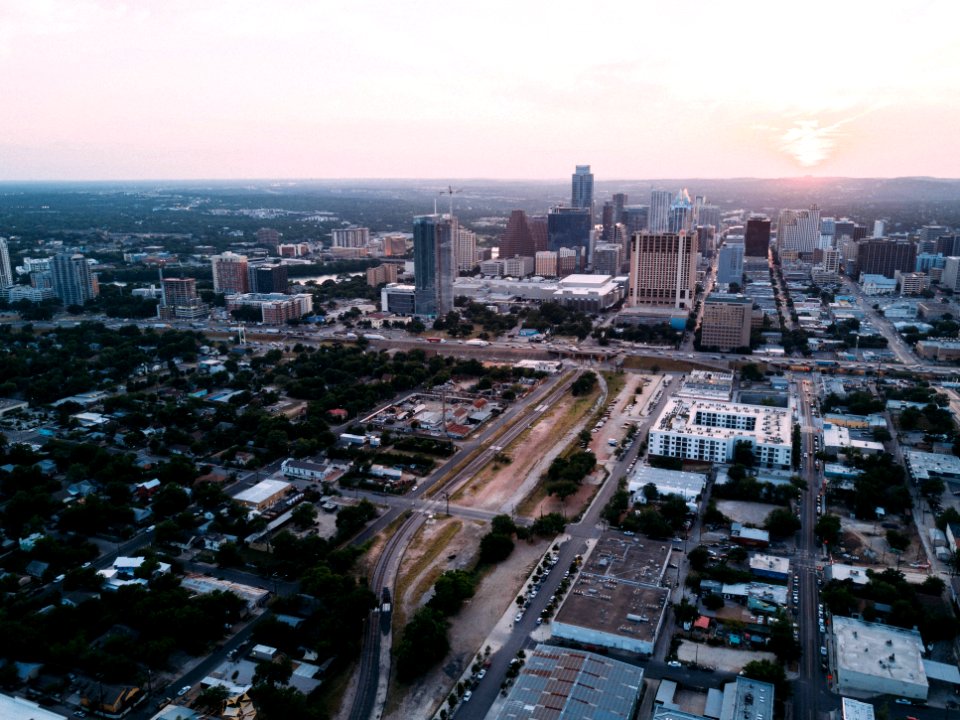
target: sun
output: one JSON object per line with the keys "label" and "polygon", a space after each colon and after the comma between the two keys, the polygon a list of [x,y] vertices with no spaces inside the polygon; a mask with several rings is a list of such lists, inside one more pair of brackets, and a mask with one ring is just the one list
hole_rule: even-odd
{"label": "sun", "polygon": [[798,121],[782,135],[781,148],[796,159],[802,167],[814,167],[828,159],[836,145],[837,124],[821,128],[818,120]]}

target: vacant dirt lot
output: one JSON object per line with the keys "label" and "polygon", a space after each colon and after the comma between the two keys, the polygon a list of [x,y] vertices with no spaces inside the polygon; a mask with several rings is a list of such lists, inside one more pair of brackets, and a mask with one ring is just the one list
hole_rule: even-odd
{"label": "vacant dirt lot", "polygon": [[717,509],[733,521],[761,527],[769,513],[781,506],[769,504],[728,500],[717,500]]}
{"label": "vacant dirt lot", "polygon": [[711,667],[719,671],[725,671],[737,673],[748,663],[754,660],[768,660],[776,662],[776,657],[772,652],[737,650],[721,647],[713,647],[684,640],[681,643],[677,654],[681,662],[688,663],[696,663],[702,666]]}

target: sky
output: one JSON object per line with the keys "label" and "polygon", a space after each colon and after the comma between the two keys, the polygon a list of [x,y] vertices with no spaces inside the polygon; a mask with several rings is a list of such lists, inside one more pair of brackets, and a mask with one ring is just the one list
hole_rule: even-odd
{"label": "sky", "polygon": [[0,180],[87,180],[237,178],[446,178],[559,179],[568,177],[575,164],[591,164],[597,180],[630,178],[844,176],[960,176],[960,35],[960,4],[956,0],[688,1],[684,2],[528,0],[309,0],[0,0]]}

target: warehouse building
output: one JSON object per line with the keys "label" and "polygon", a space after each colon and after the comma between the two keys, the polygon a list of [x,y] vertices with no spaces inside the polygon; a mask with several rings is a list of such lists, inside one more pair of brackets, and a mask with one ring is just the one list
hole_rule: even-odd
{"label": "warehouse building", "polygon": [[253,486],[234,495],[233,499],[252,510],[262,511],[278,503],[286,494],[291,487],[291,483],[280,480],[266,479]]}
{"label": "warehouse building", "polygon": [[927,700],[929,685],[922,657],[923,643],[919,632],[834,615],[833,622],[833,649],[837,681],[836,690],[840,693],[853,692],[875,694],[889,694],[912,699]]}
{"label": "warehouse building", "polygon": [[529,655],[499,712],[491,718],[495,720],[526,720],[530,718],[550,718],[554,720],[590,720],[596,718],[607,720],[630,720],[634,717],[643,683],[643,668],[591,653],[543,645],[538,645]]}
{"label": "warehouse building", "polygon": [[589,647],[603,647],[644,655],[651,655],[664,620],[669,591],[662,586],[672,545],[611,531],[602,535],[585,561],[572,588],[552,623],[553,636]]}
{"label": "warehouse building", "polygon": [[631,502],[646,502],[643,493],[643,488],[651,484],[655,487],[660,497],[673,494],[681,496],[687,503],[695,501],[701,496],[706,484],[706,476],[698,473],[686,472],[657,468],[647,465],[638,465],[628,481],[628,490],[631,495]]}

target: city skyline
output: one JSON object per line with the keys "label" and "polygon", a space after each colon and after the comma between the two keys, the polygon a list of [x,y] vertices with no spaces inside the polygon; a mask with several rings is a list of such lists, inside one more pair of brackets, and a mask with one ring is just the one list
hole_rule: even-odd
{"label": "city skyline", "polygon": [[[750,2],[731,7],[697,1],[683,6],[684,51],[676,49],[676,6],[598,6],[592,14],[497,2],[459,8],[430,1],[413,13],[398,5],[370,2],[332,7],[310,3],[174,2],[158,6],[119,2],[44,1],[0,3],[0,92],[11,101],[0,110],[0,180],[473,177],[539,179],[568,176],[573,163],[590,163],[600,178],[658,177],[955,176],[957,168],[941,143],[960,122],[960,63],[948,33],[930,33],[930,27],[951,27],[960,7],[936,0],[919,6],[882,2],[869,5],[808,3],[800,13],[792,7]],[[666,29],[636,36],[636,27]],[[829,51],[816,47],[816,39],[829,40]],[[470,38],[485,39],[471,51]]]}

